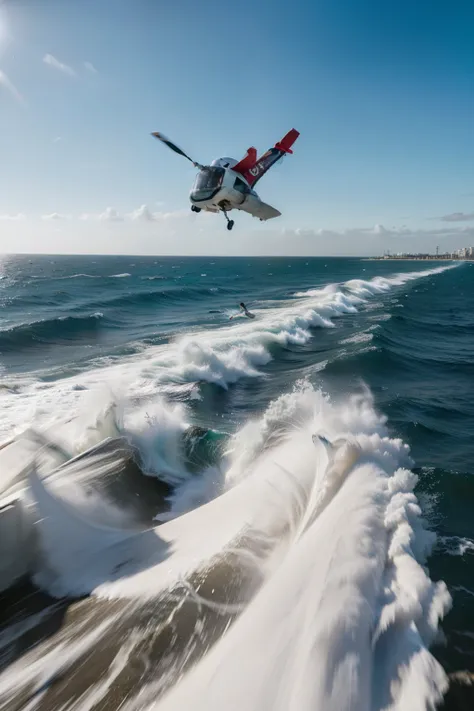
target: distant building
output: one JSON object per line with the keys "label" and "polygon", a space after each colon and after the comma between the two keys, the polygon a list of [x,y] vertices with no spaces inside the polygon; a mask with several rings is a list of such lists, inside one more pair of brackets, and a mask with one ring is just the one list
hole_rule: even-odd
{"label": "distant building", "polygon": [[376,257],[376,259],[391,259],[414,260],[449,260],[470,259],[474,259],[474,247],[465,247],[449,252],[439,253],[439,247],[436,247],[435,254],[431,253],[415,253],[399,252],[392,255],[388,249],[385,253],[384,251],[383,257]]}

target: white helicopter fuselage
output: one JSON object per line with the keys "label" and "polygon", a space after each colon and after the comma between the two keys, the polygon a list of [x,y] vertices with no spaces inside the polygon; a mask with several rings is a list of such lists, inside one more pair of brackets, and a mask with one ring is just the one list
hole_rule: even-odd
{"label": "white helicopter fuselage", "polygon": [[263,202],[242,175],[232,170],[233,166],[237,165],[238,161],[231,158],[221,158],[213,161],[210,166],[203,166],[197,175],[189,197],[194,210],[202,210],[211,212],[228,211],[235,209],[242,210],[262,220],[266,220],[281,215],[279,211]]}
{"label": "white helicopter fuselage", "polygon": [[253,187],[271,167],[287,154],[293,152],[292,147],[300,134],[296,129],[291,129],[281,140],[259,157],[255,147],[248,148],[246,155],[239,161],[227,157],[216,159],[209,165],[203,165],[195,161],[174,143],[158,131],[151,134],[169,147],[171,150],[187,159],[199,170],[193,187],[190,192],[191,210],[195,212],[205,211],[210,212],[223,212],[227,220],[227,229],[231,230],[235,222],[227,217],[228,211],[235,209],[242,210],[263,221],[280,216],[280,212],[261,200]]}

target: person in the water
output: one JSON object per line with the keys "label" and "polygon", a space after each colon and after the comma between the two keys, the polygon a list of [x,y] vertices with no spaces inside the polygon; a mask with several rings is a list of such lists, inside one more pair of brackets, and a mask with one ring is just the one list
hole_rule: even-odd
{"label": "person in the water", "polygon": [[[256,315],[250,312],[249,312],[246,306],[242,301],[239,305],[244,315],[251,319],[254,319]],[[234,317],[235,319],[235,316],[231,316],[230,319],[231,321]]]}

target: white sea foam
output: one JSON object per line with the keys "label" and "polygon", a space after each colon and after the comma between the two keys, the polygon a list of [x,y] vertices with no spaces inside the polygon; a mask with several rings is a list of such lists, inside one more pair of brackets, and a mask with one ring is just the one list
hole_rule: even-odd
{"label": "white sea foam", "polygon": [[372,341],[373,337],[373,333],[367,329],[366,331],[355,334],[341,341],[341,344],[345,345],[349,344],[353,344],[366,343]]}
{"label": "white sea foam", "polygon": [[468,552],[472,554],[474,551],[474,541],[466,537],[452,536],[439,536],[438,541],[438,548],[445,553],[452,556],[458,556],[462,557]]}
{"label": "white sea foam", "polygon": [[[447,684],[444,672],[428,650],[437,633],[438,620],[450,606],[450,597],[443,583],[432,584],[422,566],[436,538],[423,528],[413,490],[417,477],[397,465],[406,462],[407,453],[401,442],[387,439],[383,420],[376,417],[368,397],[334,408],[316,394],[308,391],[297,396],[281,399],[273,406],[304,420],[313,401],[312,427],[339,437],[342,447],[330,456],[329,467],[321,464],[321,451],[315,451],[315,475],[307,491],[304,477],[299,479],[299,466],[307,454],[295,434],[284,446],[294,447],[290,473],[307,494],[302,521],[282,558],[255,599],[208,655],[161,701],[148,707],[162,711],[192,707],[196,709],[296,710],[363,711],[370,709],[426,709],[438,701]],[[277,499],[267,501],[268,511],[274,507]],[[263,458],[279,456],[270,450]],[[262,434],[269,423],[261,422]]]}
{"label": "white sea foam", "polygon": [[69,279],[80,278],[100,278],[100,276],[96,275],[92,275],[83,273],[80,273],[76,274],[59,277],[55,277],[59,280]]}
{"label": "white sea foam", "polygon": [[[9,667],[7,673],[0,674],[0,700],[4,700],[15,693],[22,683],[29,688],[30,702],[23,707],[27,709],[34,709],[46,693],[50,683],[78,659],[100,639],[113,625],[118,616],[111,616],[73,641],[63,640],[45,654],[38,657],[25,667],[22,658]],[[76,632],[83,631],[77,628]]]}
{"label": "white sea foam", "polygon": [[32,380],[32,376],[12,376],[11,381],[22,391],[3,394],[0,415],[0,437],[7,436],[26,423],[48,420],[55,414],[59,421],[76,408],[88,389],[111,387],[122,397],[139,397],[148,398],[171,386],[203,382],[213,383],[225,389],[243,378],[260,377],[278,349],[290,345],[305,345],[312,337],[315,328],[334,328],[334,319],[355,314],[378,295],[413,280],[430,276],[455,267],[450,266],[384,277],[376,277],[370,281],[354,280],[341,284],[331,284],[321,289],[298,293],[295,298],[277,307],[255,310],[257,319],[229,323],[218,329],[197,331],[177,338],[169,344],[149,347],[137,354],[116,361],[105,358],[85,373],[47,383]]}
{"label": "white sea foam", "polygon": [[[99,527],[71,498],[67,501],[32,472],[30,488],[39,512],[38,532],[42,554],[36,580],[55,595],[91,592],[100,597],[146,601],[193,573],[217,565],[230,549],[253,566],[261,588],[229,630],[189,673],[160,701],[148,701],[149,710],[168,711],[186,708],[293,711],[397,711],[430,709],[447,685],[445,674],[428,650],[437,633],[439,619],[451,605],[445,584],[430,582],[424,562],[436,539],[423,525],[413,490],[417,479],[410,469],[409,451],[402,441],[388,437],[385,419],[376,413],[369,392],[335,403],[302,382],[292,392],[274,401],[261,419],[249,423],[236,435],[218,470],[202,477],[199,492],[190,476],[179,485],[173,503],[174,519],[150,531],[136,533]],[[146,436],[142,443],[149,455],[152,450]],[[143,693],[134,708],[143,708]],[[176,423],[184,414],[174,411]]]}

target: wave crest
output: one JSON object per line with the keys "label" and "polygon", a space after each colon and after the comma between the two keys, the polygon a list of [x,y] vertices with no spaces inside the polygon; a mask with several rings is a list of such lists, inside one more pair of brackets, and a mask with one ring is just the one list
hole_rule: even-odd
{"label": "wave crest", "polygon": [[[215,584],[206,596],[199,587],[193,592],[199,609],[231,610],[231,604],[217,602],[228,582],[228,572],[242,570],[253,584],[239,600],[240,615],[210,650],[205,644],[195,666],[186,674],[177,673],[175,684],[164,697],[157,699],[156,688],[142,689],[128,707],[161,711],[189,708],[219,711],[223,708],[256,711],[263,709],[310,711],[360,711],[405,708],[424,709],[438,700],[446,685],[445,674],[428,650],[451,600],[444,584],[431,582],[424,564],[436,537],[425,529],[413,490],[417,480],[412,472],[408,446],[389,436],[385,418],[376,412],[368,390],[348,399],[332,400],[303,381],[293,391],[275,400],[261,418],[247,424],[230,442],[218,465],[204,469],[199,479],[181,469],[171,500],[171,520],[147,531],[131,531],[124,527],[98,525],[96,503],[89,511],[85,500],[68,487],[60,490],[61,472],[45,479],[32,470],[29,489],[38,513],[37,529],[40,551],[36,581],[55,595],[92,594],[115,614],[111,600],[129,601],[136,611],[167,592],[179,602],[178,585],[189,591],[192,582],[213,571]],[[125,420],[116,427],[128,428],[144,459],[148,455],[157,468],[164,460],[176,472],[176,458],[154,446],[153,435],[172,439],[187,426],[184,409],[166,409],[164,404],[156,410],[150,431],[145,429],[142,413],[135,422]],[[32,650],[15,678],[15,694],[37,679],[55,678],[50,659],[43,661],[39,651]],[[107,429],[112,432],[117,419],[110,414]],[[183,639],[183,656],[190,652]]]}
{"label": "wave crest", "polygon": [[96,312],[85,316],[64,316],[18,325],[0,331],[0,351],[6,352],[28,348],[33,342],[47,344],[54,344],[95,335],[100,328],[100,321],[105,315],[101,312]]}

